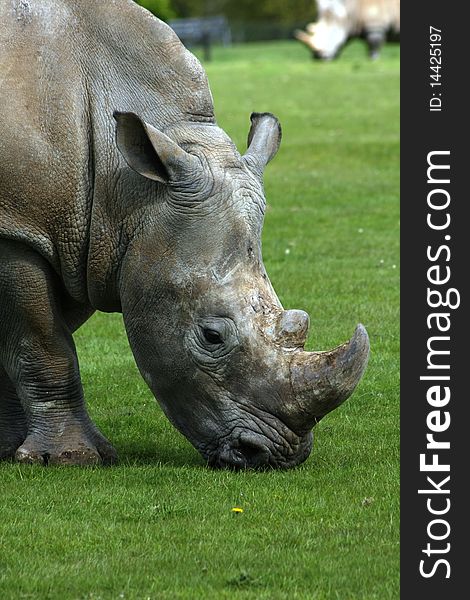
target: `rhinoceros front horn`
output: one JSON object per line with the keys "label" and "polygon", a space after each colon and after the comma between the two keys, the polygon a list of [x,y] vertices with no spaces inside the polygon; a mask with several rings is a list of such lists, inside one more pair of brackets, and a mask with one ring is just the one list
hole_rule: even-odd
{"label": "rhinoceros front horn", "polygon": [[369,339],[366,330],[362,325],[358,325],[353,336],[350,341],[332,350],[325,352],[299,352],[294,355],[290,367],[290,374],[293,391],[294,399],[289,408],[292,420],[299,425],[298,429],[307,431],[313,427],[321,418],[344,402],[352,393],[359,381],[366,367],[369,354]]}

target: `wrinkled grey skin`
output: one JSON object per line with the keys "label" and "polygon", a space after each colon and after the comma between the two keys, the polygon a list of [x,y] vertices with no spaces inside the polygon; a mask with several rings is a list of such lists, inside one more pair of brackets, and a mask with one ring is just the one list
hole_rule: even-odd
{"label": "wrinkled grey skin", "polygon": [[122,311],[130,344],[142,375],[158,399],[168,417],[214,467],[294,467],[310,454],[313,425],[350,395],[365,369],[369,346],[366,332],[360,325],[350,342],[326,354],[303,352],[309,317],[301,310],[284,311],[271,285],[262,264],[260,240],[265,204],[262,182],[263,169],[278,149],[282,130],[272,114],[253,114],[246,155],[242,156],[214,120],[212,101],[204,70],[168,27],[129,0],[102,3],[91,0],[21,0],[0,3],[0,102],[2,109],[0,140],[0,456],[30,463],[57,464],[110,464],[117,454],[87,416],[72,333],[95,311]]}

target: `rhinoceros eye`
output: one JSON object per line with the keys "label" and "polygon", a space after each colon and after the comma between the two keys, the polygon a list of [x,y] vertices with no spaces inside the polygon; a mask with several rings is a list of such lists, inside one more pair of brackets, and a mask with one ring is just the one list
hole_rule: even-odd
{"label": "rhinoceros eye", "polygon": [[217,315],[204,315],[197,320],[193,327],[189,327],[185,339],[189,349],[198,364],[214,367],[214,365],[219,364],[240,346],[236,324],[231,317],[215,314]]}
{"label": "rhinoceros eye", "polygon": [[212,329],[208,328],[204,328],[203,333],[205,340],[211,344],[221,344],[223,341],[221,336],[220,333]]}

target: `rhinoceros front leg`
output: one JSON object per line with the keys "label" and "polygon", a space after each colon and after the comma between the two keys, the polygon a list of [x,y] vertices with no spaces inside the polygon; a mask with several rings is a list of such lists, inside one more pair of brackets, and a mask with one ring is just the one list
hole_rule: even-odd
{"label": "rhinoceros front leg", "polygon": [[[29,463],[82,465],[107,464],[114,462],[116,458],[115,450],[94,425],[86,412],[76,353],[72,335],[62,308],[64,295],[59,279],[45,260],[30,249],[14,242],[0,242],[0,360],[17,394],[23,408],[27,423],[27,435],[15,452],[16,460]],[[10,424],[18,417],[18,405],[11,402],[6,406],[13,414]]]}
{"label": "rhinoceros front leg", "polygon": [[374,30],[366,32],[366,40],[368,47],[369,56],[372,60],[379,58],[380,51],[385,42],[385,32],[381,30]]}
{"label": "rhinoceros front leg", "polygon": [[20,401],[11,382],[4,369],[0,366],[0,460],[13,457],[18,447],[22,444],[26,437],[27,433],[27,425],[26,416]]}

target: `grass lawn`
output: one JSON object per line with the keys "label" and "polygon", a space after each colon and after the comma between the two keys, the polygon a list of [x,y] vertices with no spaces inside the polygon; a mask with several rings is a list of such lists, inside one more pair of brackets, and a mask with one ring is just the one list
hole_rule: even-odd
{"label": "grass lawn", "polygon": [[[120,453],[121,464],[112,468],[38,468],[5,463],[0,465],[0,599],[234,599],[385,600],[399,597],[399,206],[399,46],[386,46],[379,61],[370,62],[360,41],[348,47],[338,62],[314,64],[305,48],[295,41],[214,49],[214,60],[206,65],[219,122],[244,152],[250,111],[271,111],[279,117],[284,130],[280,153],[266,170],[265,183],[268,205],[263,236],[264,263],[285,308],[302,308],[312,315],[308,349],[326,350],[348,339],[359,321],[367,327],[372,342],[369,368],[352,398],[317,425],[313,454],[300,468],[286,472],[219,472],[208,470],[195,450],[166,420],[137,371],[125,335],[120,315],[95,315],[76,335],[83,381],[91,416]],[[244,509],[243,514],[231,512],[236,505]]]}

